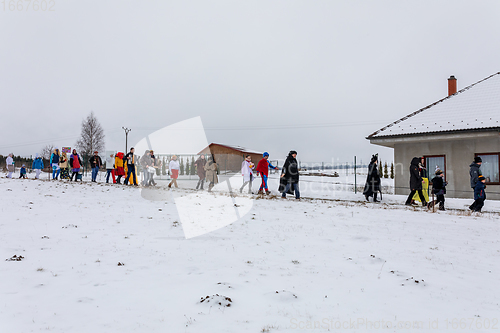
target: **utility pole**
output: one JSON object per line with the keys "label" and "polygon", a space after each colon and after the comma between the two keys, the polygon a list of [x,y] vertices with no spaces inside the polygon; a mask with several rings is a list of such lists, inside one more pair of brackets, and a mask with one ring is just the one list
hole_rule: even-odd
{"label": "utility pole", "polygon": [[354,191],[356,195],[357,191],[357,176],[356,171],[357,173],[357,168],[356,163],[357,165],[357,159],[355,155],[354,157]]}
{"label": "utility pole", "polygon": [[131,130],[131,129],[124,127],[121,128],[125,131],[126,139],[126,145],[125,154],[127,154],[128,150],[128,134]]}

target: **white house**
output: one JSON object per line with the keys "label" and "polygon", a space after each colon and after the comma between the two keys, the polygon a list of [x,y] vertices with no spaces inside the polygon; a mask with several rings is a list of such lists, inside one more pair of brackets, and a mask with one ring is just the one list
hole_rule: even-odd
{"label": "white house", "polygon": [[483,174],[487,179],[487,199],[500,199],[500,71],[457,92],[456,87],[456,80],[453,75],[448,79],[449,95],[442,99],[410,114],[384,127],[368,136],[370,143],[382,146],[394,148],[396,194],[407,194],[409,190],[409,176],[408,167],[412,158],[423,156],[425,160],[425,166],[431,177],[437,167],[444,171],[446,180],[449,182],[447,195],[451,197],[466,198],[471,198],[472,190],[470,186],[469,167],[475,156],[480,156],[483,162],[481,168]]}

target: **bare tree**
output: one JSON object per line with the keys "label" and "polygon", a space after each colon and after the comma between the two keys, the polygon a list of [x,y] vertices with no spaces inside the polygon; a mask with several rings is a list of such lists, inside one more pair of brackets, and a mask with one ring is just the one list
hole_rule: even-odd
{"label": "bare tree", "polygon": [[78,151],[83,157],[87,158],[91,156],[94,151],[104,151],[104,137],[105,139],[104,131],[94,114],[92,110],[90,114],[86,119],[82,121],[82,128],[80,137],[76,144]]}
{"label": "bare tree", "polygon": [[44,158],[42,159],[50,160],[51,155],[55,147],[53,144],[47,144],[47,145],[43,147],[40,153],[40,157]]}

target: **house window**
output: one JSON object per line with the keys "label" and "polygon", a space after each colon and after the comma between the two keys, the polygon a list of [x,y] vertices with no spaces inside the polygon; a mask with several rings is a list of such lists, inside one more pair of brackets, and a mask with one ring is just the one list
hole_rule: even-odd
{"label": "house window", "polygon": [[442,170],[446,179],[446,162],[445,155],[435,155],[433,156],[424,156],[425,162],[425,166],[427,170],[427,176],[430,180],[431,179],[433,178],[437,169],[438,169]]}
{"label": "house window", "polygon": [[483,175],[486,179],[486,184],[500,184],[499,166],[500,164],[500,153],[482,153],[475,155],[481,157],[482,163],[480,169]]}

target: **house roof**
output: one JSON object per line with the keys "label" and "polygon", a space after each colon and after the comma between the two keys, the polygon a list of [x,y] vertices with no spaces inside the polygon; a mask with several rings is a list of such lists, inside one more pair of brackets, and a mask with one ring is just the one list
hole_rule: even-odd
{"label": "house roof", "polygon": [[472,130],[472,131],[492,129],[500,129],[500,71],[455,93],[410,114],[392,123],[369,135],[368,139],[396,136],[415,135],[430,133],[435,133],[465,131]]}
{"label": "house roof", "polygon": [[255,151],[247,149],[243,147],[235,145],[228,145],[215,143],[211,143],[211,144],[202,150],[200,153],[204,151],[208,148],[213,145],[215,145],[228,148],[242,153],[255,154],[262,154],[262,152]]}

